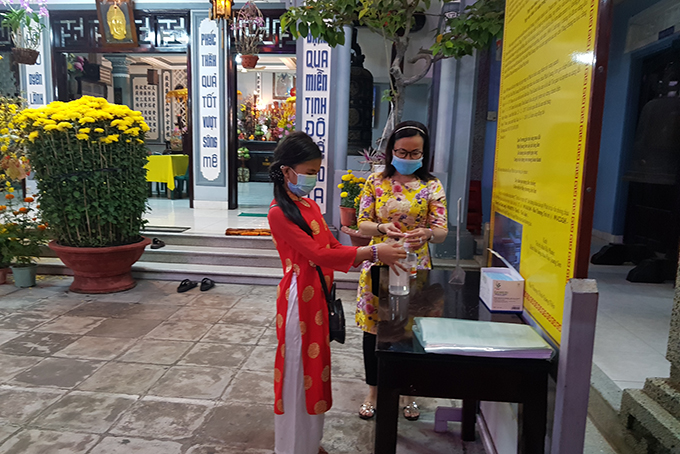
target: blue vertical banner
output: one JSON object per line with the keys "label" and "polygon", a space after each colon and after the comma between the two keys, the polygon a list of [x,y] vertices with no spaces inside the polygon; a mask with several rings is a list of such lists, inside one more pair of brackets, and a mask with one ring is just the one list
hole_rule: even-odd
{"label": "blue vertical banner", "polygon": [[303,53],[302,79],[297,85],[298,106],[301,106],[301,110],[298,114],[297,129],[303,131],[313,138],[323,153],[322,163],[316,186],[309,196],[319,205],[322,213],[326,213],[328,170],[329,131],[330,133],[329,119],[331,95],[330,91],[331,69],[331,47],[324,41],[312,38],[310,34],[303,42]]}
{"label": "blue vertical banner", "polygon": [[223,164],[222,144],[224,140],[222,128],[220,93],[220,74],[221,62],[219,29],[216,21],[205,18],[201,22],[199,28],[199,44],[198,50],[199,66],[198,78],[199,90],[199,102],[198,106],[199,118],[198,130],[200,143],[199,147],[200,153],[198,166],[202,177],[209,181],[216,181],[220,175]]}

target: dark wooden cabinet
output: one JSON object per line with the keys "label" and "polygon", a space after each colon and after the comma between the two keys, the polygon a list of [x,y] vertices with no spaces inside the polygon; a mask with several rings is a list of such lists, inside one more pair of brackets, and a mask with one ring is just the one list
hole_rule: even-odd
{"label": "dark wooden cabinet", "polygon": [[253,141],[241,140],[239,143],[239,147],[245,147],[249,149],[250,159],[245,162],[250,171],[250,182],[269,182],[269,169],[273,160],[274,150],[278,143],[271,141]]}

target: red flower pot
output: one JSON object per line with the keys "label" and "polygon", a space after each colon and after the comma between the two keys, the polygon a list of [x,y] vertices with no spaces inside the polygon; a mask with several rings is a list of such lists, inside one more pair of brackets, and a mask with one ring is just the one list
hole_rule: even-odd
{"label": "red flower pot", "polygon": [[0,268],[0,285],[6,284],[6,279],[8,274],[10,270],[9,268]]}
{"label": "red flower pot", "polygon": [[341,227],[341,231],[349,236],[353,246],[367,246],[370,242],[372,238],[368,236],[363,235],[356,230],[350,228],[345,226]]}
{"label": "red flower pot", "polygon": [[356,212],[355,208],[347,207],[340,207],[340,220],[342,226],[350,226],[355,225],[357,221]]}
{"label": "red flower pot", "polygon": [[89,293],[94,294],[120,292],[134,287],[136,283],[131,274],[131,267],[142,255],[145,247],[151,243],[150,239],[144,238],[136,243],[118,246],[96,248],[84,247],[69,247],[60,245],[53,241],[49,242],[49,247],[53,250],[66,266],[73,270],[74,280],[70,287],[71,291],[78,293]]}
{"label": "red flower pot", "polygon": [[242,55],[241,58],[241,63],[242,67],[247,69],[251,69],[255,68],[259,59],[259,55]]}

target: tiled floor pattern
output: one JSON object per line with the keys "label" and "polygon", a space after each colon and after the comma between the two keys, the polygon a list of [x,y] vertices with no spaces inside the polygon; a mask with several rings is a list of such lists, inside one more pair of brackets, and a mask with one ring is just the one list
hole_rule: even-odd
{"label": "tiled floor pattern", "polygon": [[[594,265],[590,264],[589,277],[598,281],[599,301],[593,362],[621,389],[643,387],[645,379],[649,377],[668,377],[670,373],[670,363],[665,359],[674,293],[673,282],[669,281],[662,284],[653,284],[631,283],[625,279],[633,265],[612,266]],[[596,253],[605,243],[593,238],[591,252]]]}
{"label": "tiled floor pattern", "polygon": [[[37,288],[17,290],[11,285],[0,286],[0,454],[114,454],[123,453],[258,454],[273,453],[272,367],[276,342],[274,324],[275,287],[219,285],[205,294],[196,289],[179,295],[173,282],[143,281],[132,291],[106,295],[80,295],[67,292],[70,278],[50,277],[41,279]],[[333,344],[333,371],[334,407],[327,415],[323,445],[332,453],[371,453],[374,422],[360,420],[355,414],[365,394],[359,330],[350,327],[346,345]],[[399,453],[483,453],[481,442],[462,444],[458,425],[451,422],[448,434],[433,433],[433,409],[439,404],[451,405],[449,400],[419,399],[424,411],[420,422],[400,421]],[[351,315],[354,291],[341,291]]]}

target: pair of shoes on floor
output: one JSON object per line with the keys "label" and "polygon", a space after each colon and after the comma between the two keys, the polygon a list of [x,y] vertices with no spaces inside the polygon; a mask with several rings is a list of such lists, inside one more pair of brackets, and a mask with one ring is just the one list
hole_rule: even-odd
{"label": "pair of shoes on floor", "polygon": [[[403,415],[407,420],[411,421],[415,421],[419,419],[420,413],[418,406],[414,401],[412,403],[402,408]],[[364,402],[360,407],[359,412],[359,416],[361,419],[368,420],[375,416],[376,409],[374,405],[369,402]]]}
{"label": "pair of shoes on floor", "polygon": [[[177,289],[177,293],[182,293],[190,290],[198,286],[199,282],[188,280],[190,279],[184,279],[180,284]],[[208,278],[203,278],[200,284],[200,291],[207,291],[215,286],[215,282]]]}
{"label": "pair of shoes on floor", "polygon": [[159,249],[165,246],[166,245],[164,241],[163,241],[158,238],[153,238],[150,248],[153,249]]}

